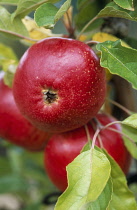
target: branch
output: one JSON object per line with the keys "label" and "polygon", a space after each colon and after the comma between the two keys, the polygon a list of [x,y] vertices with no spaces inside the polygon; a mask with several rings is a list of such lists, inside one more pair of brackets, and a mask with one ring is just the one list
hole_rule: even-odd
{"label": "branch", "polygon": [[88,22],[83,28],[79,34],[76,39],[79,40],[81,35],[82,35],[82,34],[93,22],[99,18],[100,17],[96,16]]}
{"label": "branch", "polygon": [[0,29],[0,32],[2,32],[10,34],[20,38],[25,39],[30,41],[37,42],[38,40],[33,39],[29,37],[24,36],[15,32],[9,31],[4,29]]}
{"label": "branch", "polygon": [[99,133],[101,130],[102,129],[98,128],[97,129],[93,137],[91,148],[92,149],[94,149],[95,143]]}
{"label": "branch", "polygon": [[83,126],[85,127],[85,129],[87,137],[88,142],[90,147],[91,147],[91,140],[89,130],[87,125]]}
{"label": "branch", "polygon": [[107,127],[109,128],[106,129],[113,131],[122,135],[126,137],[126,139],[127,137],[129,141],[130,139],[131,143],[133,143],[135,146],[136,148],[136,145],[134,141],[128,136],[122,132],[116,129],[112,128]]}
{"label": "branch", "polygon": [[110,98],[105,99],[108,100],[108,101],[116,106],[125,112],[130,116],[130,115],[134,113],[122,105],[115,101],[110,99]]}

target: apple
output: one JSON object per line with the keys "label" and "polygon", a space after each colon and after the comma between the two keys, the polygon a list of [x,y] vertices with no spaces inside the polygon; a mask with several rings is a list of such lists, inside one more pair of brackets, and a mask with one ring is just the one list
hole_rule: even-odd
{"label": "apple", "polygon": [[68,131],[82,126],[95,116],[101,107],[104,101],[106,92],[106,84],[105,71],[100,65],[99,59],[91,48],[84,43],[76,40],[65,38],[55,38],[46,38],[36,43],[27,50],[21,59],[16,72],[13,87],[13,91],[16,102],[22,114],[33,124],[37,127],[46,131],[55,133]]}
{"label": "apple", "polygon": [[4,72],[0,72],[0,137],[9,141],[10,142],[22,147],[31,151],[38,151],[43,149],[48,140],[51,135],[51,134],[48,133],[40,130],[36,128],[26,119],[22,115],[19,110],[15,102],[12,89],[5,85],[3,80],[4,74]]}
{"label": "apple", "polygon": [[[64,191],[67,187],[67,177],[66,166],[74,160],[80,153],[83,147],[87,142],[87,137],[86,133],[85,128],[83,125],[82,127],[78,128],[77,129],[60,134],[55,134],[51,137],[46,146],[44,153],[44,163],[46,172],[51,180],[55,185],[58,188],[62,191]],[[100,136],[101,141],[101,145],[100,146],[100,142],[98,138],[96,140],[96,145],[100,147],[103,146],[103,147],[115,160],[119,165],[125,174],[127,174],[130,166],[131,158],[131,157],[124,145],[121,134],[115,132],[108,129],[104,129],[106,130],[101,130],[99,134]],[[98,120],[103,126],[108,124],[108,123],[116,121],[116,119],[109,115],[102,113],[96,115],[96,117]],[[92,124],[90,122],[87,124],[91,139],[93,138],[95,131],[97,126],[93,120],[92,121],[91,120]],[[121,126],[118,124],[114,124],[110,126],[110,127],[119,131],[121,131]],[[91,125],[94,123],[94,126]]]}

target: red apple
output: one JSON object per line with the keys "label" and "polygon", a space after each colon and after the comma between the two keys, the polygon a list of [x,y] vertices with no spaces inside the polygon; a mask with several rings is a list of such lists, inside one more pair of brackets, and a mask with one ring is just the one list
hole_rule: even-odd
{"label": "red apple", "polygon": [[106,89],[105,72],[100,65],[98,57],[96,55],[90,47],[84,43],[76,40],[64,38],[48,38],[38,42],[29,48],[21,59],[15,75],[13,89],[15,100],[21,112],[25,116],[36,126],[48,132],[62,132],[74,129],[80,127],[89,121],[94,116],[95,116],[104,102]]}
{"label": "red apple", "polygon": [[5,85],[3,81],[4,72],[0,72],[0,137],[9,141],[17,145],[25,148],[32,151],[37,151],[43,149],[50,135],[49,134],[34,127],[28,120],[23,117],[18,108],[15,102],[13,95],[12,89]]}
{"label": "red apple", "polygon": [[[80,154],[80,152],[83,147],[87,142],[87,137],[86,133],[85,128],[83,125],[82,127],[71,131],[60,134],[54,134],[50,139],[45,149],[44,156],[45,169],[51,180],[61,191],[65,190],[67,186],[67,178],[66,167],[69,163],[73,161],[76,156]],[[124,145],[121,135],[113,131],[107,129],[100,131],[100,135],[101,141],[103,146],[107,151],[115,160],[119,165],[125,174],[127,174],[130,165],[131,157]],[[97,117],[98,121],[103,125],[105,125],[116,120],[112,117],[105,114],[98,114]],[[91,138],[93,138],[95,132],[90,122],[87,124]],[[119,131],[121,131],[121,128],[119,124],[114,124],[110,127]],[[97,137],[96,144],[97,146],[101,147],[100,143],[98,138]]]}

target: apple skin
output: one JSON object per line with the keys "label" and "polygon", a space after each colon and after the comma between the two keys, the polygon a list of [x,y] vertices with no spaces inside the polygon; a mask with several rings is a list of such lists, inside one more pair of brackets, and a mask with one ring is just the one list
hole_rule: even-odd
{"label": "apple skin", "polygon": [[15,102],[12,89],[5,85],[3,81],[4,73],[5,72],[0,72],[0,137],[12,143],[22,147],[31,151],[38,151],[43,150],[51,134],[48,133],[40,130],[36,128],[26,119],[22,115],[19,110]]}
{"label": "apple skin", "polygon": [[[80,128],[60,134],[55,134],[51,137],[46,146],[44,153],[44,163],[46,172],[51,180],[55,185],[56,187],[62,191],[64,191],[67,187],[67,177],[66,166],[74,160],[80,153],[83,147],[87,142],[87,138],[85,128],[84,126],[80,127]],[[121,135],[113,131],[107,129],[100,131],[100,135],[102,142],[103,148],[112,156],[119,165],[125,174],[127,174],[130,166],[131,158],[131,157],[124,145]],[[104,114],[98,114],[96,117],[101,124],[104,125],[117,120],[112,117],[103,113]],[[92,139],[95,132],[90,122],[87,124],[90,135]],[[119,124],[114,124],[110,127],[121,131],[121,128]],[[96,145],[100,147],[101,147],[98,137],[96,140]]]}
{"label": "apple skin", "polygon": [[21,59],[16,72],[13,87],[13,89],[15,100],[22,114],[33,124],[37,127],[46,131],[55,133],[68,131],[82,126],[88,122],[91,118],[95,116],[101,107],[104,101],[106,93],[106,78],[104,69],[100,66],[99,59],[90,47],[84,43],[76,40],[64,38],[57,38],[47,38],[36,43],[27,50]]}

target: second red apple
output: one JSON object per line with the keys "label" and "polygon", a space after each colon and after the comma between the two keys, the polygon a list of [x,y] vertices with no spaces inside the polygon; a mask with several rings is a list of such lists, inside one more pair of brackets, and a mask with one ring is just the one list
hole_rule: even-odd
{"label": "second red apple", "polygon": [[[62,191],[64,191],[67,187],[67,177],[66,166],[70,163],[79,155],[81,150],[83,147],[87,142],[87,137],[84,125],[83,127],[65,133],[53,135],[49,141],[45,149],[45,156],[44,160],[46,172],[49,176],[52,182]],[[100,142],[98,137],[95,144],[100,147],[102,146],[115,160],[119,165],[125,174],[128,172],[131,160],[131,157],[129,153],[124,145],[122,138],[120,134],[110,130],[106,129],[100,132],[100,137],[101,141]],[[112,117],[105,114],[98,114],[97,117],[98,120],[103,126],[108,124],[109,123],[116,121],[116,119]],[[95,132],[94,130],[95,128],[96,130],[96,126],[94,123],[94,129],[92,125],[88,122],[88,127],[91,139],[93,138]],[[121,128],[119,124],[114,124],[109,127],[118,130],[116,131],[121,131]]]}
{"label": "second red apple", "polygon": [[34,151],[38,151],[43,149],[49,138],[50,134],[46,132],[40,130],[36,128],[26,119],[22,115],[19,110],[15,102],[13,95],[12,89],[5,85],[3,81],[4,73],[5,72],[0,72],[0,137],[14,144],[22,147],[29,150]]}

